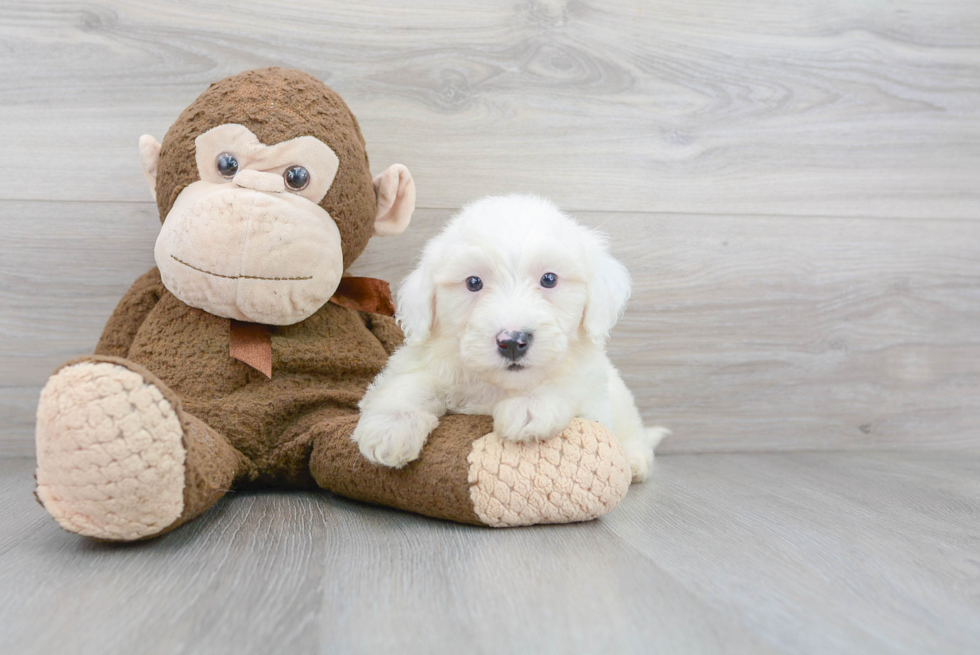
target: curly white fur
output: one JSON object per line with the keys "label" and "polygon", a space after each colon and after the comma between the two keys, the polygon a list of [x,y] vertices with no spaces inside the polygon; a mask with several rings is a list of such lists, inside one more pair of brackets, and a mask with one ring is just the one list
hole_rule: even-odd
{"label": "curly white fur", "polygon": [[[403,282],[397,296],[398,318],[406,334],[406,344],[396,351],[360,403],[362,416],[353,436],[367,460],[398,468],[417,458],[430,432],[446,412],[493,415],[495,433],[506,440],[519,441],[545,440],[559,434],[575,416],[600,421],[616,434],[628,456],[634,481],[642,481],[650,475],[656,445],[668,432],[662,428],[644,428],[632,395],[605,353],[605,342],[623,310],[632,288],[627,270],[611,256],[604,236],[575,222],[547,200],[532,196],[487,197],[464,208],[424,249],[419,266]],[[520,359],[508,359],[499,349],[498,335],[520,332],[533,335]],[[541,282],[546,272],[557,275],[557,284],[547,289]],[[467,287],[468,278],[478,277],[483,286],[474,292]]]}

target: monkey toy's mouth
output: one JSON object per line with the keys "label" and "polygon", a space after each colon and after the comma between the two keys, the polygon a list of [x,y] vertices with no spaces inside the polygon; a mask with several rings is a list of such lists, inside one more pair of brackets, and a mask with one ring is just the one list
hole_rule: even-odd
{"label": "monkey toy's mouth", "polygon": [[227,279],[245,279],[254,280],[277,281],[296,281],[311,280],[313,276],[295,277],[268,277],[245,275],[226,275],[212,272],[185,262],[173,255],[170,256],[173,260],[193,270],[215,277]]}
{"label": "monkey toy's mouth", "polygon": [[[339,229],[327,212],[307,199],[298,196],[258,192],[233,185],[196,181],[181,192],[158,235],[154,253],[164,286],[181,302],[221,317],[270,325],[292,325],[308,318],[321,308],[335,292],[343,273],[342,250]],[[239,220],[247,210],[247,220]]]}

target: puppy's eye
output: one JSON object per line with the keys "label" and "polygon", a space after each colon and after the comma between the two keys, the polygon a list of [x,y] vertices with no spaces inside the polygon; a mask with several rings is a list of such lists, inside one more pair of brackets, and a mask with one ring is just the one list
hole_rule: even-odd
{"label": "puppy's eye", "polygon": [[221,176],[227,179],[233,178],[237,173],[239,169],[239,164],[236,158],[231,153],[225,152],[218,155],[216,159],[216,166],[217,170]]}
{"label": "puppy's eye", "polygon": [[549,272],[544,274],[541,278],[540,281],[541,286],[547,288],[552,288],[556,286],[558,279],[557,275]]}
{"label": "puppy's eye", "polygon": [[288,168],[284,173],[284,180],[287,187],[292,190],[297,191],[305,189],[310,184],[310,175],[307,169],[302,166],[296,165]]}
{"label": "puppy's eye", "polygon": [[483,288],[483,283],[480,277],[472,276],[466,279],[466,286],[469,291],[473,292],[477,292]]}

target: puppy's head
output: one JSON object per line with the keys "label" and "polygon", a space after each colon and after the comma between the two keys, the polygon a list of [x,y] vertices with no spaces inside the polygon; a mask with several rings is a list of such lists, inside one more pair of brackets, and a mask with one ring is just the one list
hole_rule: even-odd
{"label": "puppy's head", "polygon": [[424,248],[420,263],[400,287],[397,298],[398,316],[409,343],[437,340],[457,351],[461,366],[501,386],[514,389],[531,386],[559,365],[575,342],[586,339],[602,344],[623,310],[630,293],[630,278],[625,268],[609,254],[606,237],[573,221],[548,201],[537,197],[512,195],[486,198],[467,206]]}

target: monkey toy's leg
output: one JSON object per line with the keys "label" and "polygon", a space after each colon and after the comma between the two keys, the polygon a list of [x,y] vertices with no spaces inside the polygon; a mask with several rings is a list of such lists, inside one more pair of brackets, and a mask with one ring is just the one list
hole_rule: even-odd
{"label": "monkey toy's leg", "polygon": [[235,479],[248,471],[249,463],[227,440],[200,420],[184,412],[176,395],[146,369],[119,357],[90,356],[71,361],[53,374],[42,391],[37,420],[37,497],[44,507],[68,531],[105,540],[131,541],[160,535],[203,513],[221,498]]}
{"label": "monkey toy's leg", "polygon": [[347,497],[455,521],[497,527],[582,521],[599,517],[614,508],[626,493],[632,476],[627,457],[613,434],[600,424],[576,418],[559,436],[545,442],[519,443],[504,441],[493,434],[490,416],[446,415],[428,440],[418,460],[400,469],[387,468],[366,461],[350,437],[359,417],[355,414],[327,419],[315,425],[310,465],[313,476],[321,487]]}

